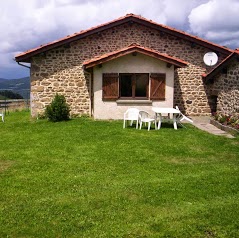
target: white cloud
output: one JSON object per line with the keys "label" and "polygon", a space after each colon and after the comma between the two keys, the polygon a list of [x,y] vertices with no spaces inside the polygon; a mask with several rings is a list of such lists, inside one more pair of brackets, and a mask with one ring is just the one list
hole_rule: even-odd
{"label": "white cloud", "polygon": [[165,6],[164,11],[165,17],[167,20],[166,24],[176,27],[180,28],[184,27],[188,25],[188,15],[190,14],[191,10],[200,5],[206,2],[208,2],[208,0],[185,0],[181,1],[169,0],[165,0],[164,3]]}
{"label": "white cloud", "polygon": [[[99,25],[130,13],[138,14],[148,19],[187,31],[191,30],[191,32],[212,41],[225,44],[232,45],[238,44],[238,5],[237,0],[185,0],[181,1],[175,0],[95,0],[31,0],[26,3],[21,0],[9,0],[0,2],[0,30],[1,34],[0,43],[0,78],[4,78],[4,71],[8,75],[14,75],[17,71],[21,72],[21,67],[12,61],[14,52],[24,51],[58,39],[67,35]],[[10,74],[9,70],[10,68],[14,68]],[[14,70],[17,66],[19,70]]]}
{"label": "white cloud", "polygon": [[152,18],[160,22],[165,23],[165,17],[158,13],[163,12],[163,7],[155,0],[143,1],[145,0],[132,1],[124,0],[120,1],[104,0],[101,1],[95,0],[32,0],[24,3],[20,0],[9,0],[0,2],[0,30],[1,34],[0,47],[0,54],[2,59],[8,59],[3,62],[1,59],[0,63],[1,73],[0,77],[5,77],[2,74],[4,67],[7,71],[11,67],[15,68],[17,65],[9,58],[12,53],[16,51],[24,51],[55,40],[70,34],[110,21],[129,13],[140,14],[151,19]]}
{"label": "white cloud", "polygon": [[11,68],[11,65],[14,61],[15,52],[9,52],[11,53],[0,54],[0,57],[1,67],[7,68]]}
{"label": "white cloud", "polygon": [[98,1],[54,0],[32,0],[27,4],[22,4],[22,1],[18,0],[8,0],[7,2],[1,3],[2,7],[0,19],[1,21],[0,30],[3,35],[0,44],[0,49],[7,51],[20,46],[24,50],[47,42],[84,29],[101,24],[119,17],[131,12],[137,14],[141,14],[147,17],[156,16],[154,18],[164,23],[165,21],[164,17],[160,18],[161,14],[155,14],[162,11],[160,4],[155,7],[154,0],[144,1],[140,0],[137,5],[134,1],[123,0],[121,1],[114,1],[108,0]]}
{"label": "white cloud", "polygon": [[226,45],[230,47],[234,47],[239,46],[239,24],[238,26],[239,18],[239,1],[235,0],[226,0],[228,1],[220,0],[211,0],[207,3],[203,4],[192,10],[189,16],[189,20],[190,26],[192,32],[211,41],[216,42],[222,45]]}

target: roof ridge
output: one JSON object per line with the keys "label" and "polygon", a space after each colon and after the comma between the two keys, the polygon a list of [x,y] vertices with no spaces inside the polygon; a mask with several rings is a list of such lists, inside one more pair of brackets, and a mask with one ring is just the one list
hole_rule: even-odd
{"label": "roof ridge", "polygon": [[[142,15],[138,15],[131,13],[130,13],[123,16],[99,25],[91,27],[85,30],[82,30],[66,36],[54,41],[44,44],[21,53],[15,56],[15,57],[17,61],[17,58],[26,56],[26,59],[28,54],[33,53],[29,56],[28,60],[32,55],[33,54],[34,56],[34,52],[38,53],[38,51],[42,51],[47,50],[52,47],[56,47],[69,42],[65,42],[70,39],[74,40],[75,39],[79,39],[76,37],[84,37],[84,34],[91,33],[93,34],[95,30],[99,29],[100,32],[100,28],[109,26],[113,24],[118,22],[121,23],[124,19],[131,18],[138,19],[149,23],[162,28],[166,31],[170,31],[173,35],[173,32],[189,38],[188,40],[193,39],[201,42],[218,48],[219,49],[225,50],[229,53],[234,51],[230,49],[225,47],[208,41],[197,36],[192,35],[188,33],[169,26],[164,25],[153,21],[141,16]],[[19,61],[21,60],[20,58]]]}
{"label": "roof ridge", "polygon": [[96,26],[94,26],[84,30],[80,30],[79,32],[76,32],[72,34],[68,35],[64,37],[62,37],[57,40],[52,41],[45,44],[42,44],[34,48],[28,50],[17,55],[15,56],[18,57],[22,55],[26,55],[25,54],[46,46],[53,45],[53,44],[64,40],[68,38],[72,38],[73,37],[90,31],[104,26],[120,20],[125,18],[125,16],[122,17],[120,17],[114,20],[110,21],[106,23],[100,24]]}
{"label": "roof ridge", "polygon": [[[120,54],[124,52],[132,52],[132,50],[139,53],[146,52],[150,53],[152,55],[156,55],[159,57],[163,57],[165,61],[165,58],[174,62],[176,61],[177,62],[181,64],[186,65],[189,63],[180,59],[169,55],[165,53],[160,53],[159,51],[151,49],[147,47],[140,46],[140,44],[134,43],[130,44],[130,45],[117,50],[94,57],[91,59],[84,61],[83,63],[84,67],[86,65],[92,64],[90,63],[95,62],[108,58],[107,57],[117,56],[115,55]],[[122,56],[121,54],[120,56]]]}
{"label": "roof ridge", "polygon": [[[191,34],[182,30],[177,29],[173,27],[163,24],[158,23],[150,19],[150,20],[146,18],[145,18],[140,15],[128,14],[131,16],[135,16],[133,17],[139,18],[162,27],[166,29],[173,30],[171,31],[177,32],[184,35],[188,36],[192,38],[194,38],[198,40],[200,40],[207,43],[218,47],[221,48],[225,49],[231,52],[235,51],[231,49],[224,46],[222,46],[207,40],[200,37],[196,35]],[[238,49],[239,51],[239,48]]]}

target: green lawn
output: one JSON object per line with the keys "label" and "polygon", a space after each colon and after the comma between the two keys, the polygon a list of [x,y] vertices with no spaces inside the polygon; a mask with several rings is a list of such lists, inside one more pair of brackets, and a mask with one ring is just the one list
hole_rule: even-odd
{"label": "green lawn", "polygon": [[15,112],[6,116],[6,122],[0,124],[0,237],[55,237],[74,237],[78,238],[87,237],[166,237],[199,238],[224,237],[228,238],[239,237],[239,138],[232,139],[211,135],[187,124],[187,129],[179,128],[176,132],[171,125],[163,125],[159,131],[136,130],[135,128],[122,129],[123,121],[96,121],[85,118],[74,119],[67,122],[51,123],[44,120],[37,121],[31,120],[28,112]]}

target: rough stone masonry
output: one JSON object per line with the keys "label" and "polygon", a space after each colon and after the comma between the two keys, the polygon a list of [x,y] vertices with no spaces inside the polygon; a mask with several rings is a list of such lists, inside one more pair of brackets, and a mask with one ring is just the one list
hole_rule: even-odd
{"label": "rough stone masonry", "polygon": [[[133,43],[138,44],[183,60],[189,63],[187,67],[183,68],[179,68],[175,70],[174,103],[185,113],[189,115],[209,115],[213,106],[211,99],[211,86],[204,83],[202,78],[202,74],[210,70],[203,62],[203,57],[206,52],[211,50],[183,39],[140,24],[135,22],[129,22],[93,34],[58,48],[52,49],[33,57],[31,64],[31,100],[32,116],[35,117],[44,113],[45,108],[52,100],[56,93],[64,94],[66,98],[67,102],[70,106],[72,115],[91,114],[91,95],[90,95],[92,84],[90,74],[84,71],[82,65],[84,61],[94,58],[103,54],[112,52],[128,46]],[[221,53],[219,59],[219,63],[227,56]],[[219,99],[221,107],[227,107],[221,101],[220,95]]]}

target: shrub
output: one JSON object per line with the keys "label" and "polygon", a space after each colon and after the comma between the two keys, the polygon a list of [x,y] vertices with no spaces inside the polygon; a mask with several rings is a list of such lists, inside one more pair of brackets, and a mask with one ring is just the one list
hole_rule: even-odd
{"label": "shrub", "polygon": [[69,120],[70,115],[70,111],[69,106],[66,102],[65,97],[62,95],[56,94],[50,105],[47,106],[45,111],[45,115],[50,121],[55,122],[67,120]]}
{"label": "shrub", "polygon": [[227,124],[227,116],[222,114],[222,116],[221,114],[218,118],[218,121],[223,124]]}

